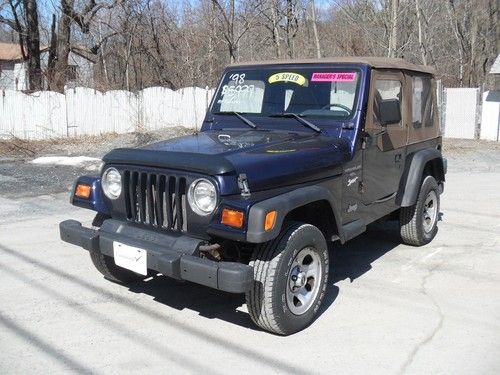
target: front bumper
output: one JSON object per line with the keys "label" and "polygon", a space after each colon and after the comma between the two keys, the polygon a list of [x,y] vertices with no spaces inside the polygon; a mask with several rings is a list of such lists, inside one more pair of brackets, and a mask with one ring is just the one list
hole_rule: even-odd
{"label": "front bumper", "polygon": [[115,241],[146,250],[148,255],[147,260],[147,268],[178,280],[186,280],[228,292],[235,293],[242,293],[248,290],[253,281],[253,268],[245,264],[230,262],[217,262],[198,257],[198,247],[203,241],[185,235],[173,233],[162,233],[136,227],[120,221],[109,219],[103,223],[101,228],[97,230],[84,227],[80,222],[73,220],[67,220],[60,223],[60,236],[63,241],[79,246],[89,251],[94,251],[113,257],[113,242]]}

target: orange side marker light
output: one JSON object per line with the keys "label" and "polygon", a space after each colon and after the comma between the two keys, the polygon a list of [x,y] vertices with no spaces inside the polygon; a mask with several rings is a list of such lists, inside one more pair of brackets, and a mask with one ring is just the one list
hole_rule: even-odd
{"label": "orange side marker light", "polygon": [[75,196],[79,198],[87,199],[90,197],[91,191],[91,187],[90,185],[82,184],[77,184],[75,191]]}
{"label": "orange side marker light", "polygon": [[270,211],[266,214],[264,225],[264,229],[266,232],[272,230],[274,227],[276,220],[277,216],[277,212],[274,210]]}
{"label": "orange side marker light", "polygon": [[224,208],[222,211],[221,223],[229,226],[237,228],[241,228],[243,227],[244,219],[244,214],[242,211],[234,210],[228,208]]}

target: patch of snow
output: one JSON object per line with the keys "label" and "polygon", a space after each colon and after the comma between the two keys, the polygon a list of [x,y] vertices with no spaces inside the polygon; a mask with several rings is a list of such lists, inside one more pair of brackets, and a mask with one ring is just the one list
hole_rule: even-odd
{"label": "patch of snow", "polygon": [[101,159],[92,157],[82,156],[48,156],[36,158],[30,162],[34,164],[47,165],[54,165],[77,166],[86,166],[91,165],[93,169],[98,169],[99,164],[102,162]]}

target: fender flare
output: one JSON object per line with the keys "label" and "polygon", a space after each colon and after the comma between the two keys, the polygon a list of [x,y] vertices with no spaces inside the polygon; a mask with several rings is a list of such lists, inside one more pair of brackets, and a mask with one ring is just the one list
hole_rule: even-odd
{"label": "fender flare", "polygon": [[[333,213],[339,232],[339,237],[343,243],[343,237],[340,212],[336,208],[334,197],[328,189],[320,186],[308,186],[300,188],[291,191],[271,198],[257,203],[250,208],[248,222],[246,240],[252,243],[262,243],[276,238],[280,232],[284,219],[288,213],[295,209],[307,204],[323,200],[328,201]],[[264,231],[264,224],[266,213],[272,210],[277,210],[277,216],[274,228],[268,231]]]}
{"label": "fender flare", "polygon": [[433,149],[424,149],[408,155],[405,165],[405,170],[401,178],[399,188],[396,197],[396,203],[398,206],[405,207],[412,206],[416,201],[420,188],[420,184],[426,163],[432,160],[437,160],[437,170],[434,168],[434,173],[438,183],[444,182],[446,170],[446,160],[443,158],[440,150],[432,148]]}

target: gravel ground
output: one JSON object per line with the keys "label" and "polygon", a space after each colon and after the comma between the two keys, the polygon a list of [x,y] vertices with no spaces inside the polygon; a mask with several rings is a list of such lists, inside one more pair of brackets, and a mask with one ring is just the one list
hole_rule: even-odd
{"label": "gravel ground", "polygon": [[[162,140],[191,133],[191,130],[179,127],[156,132],[105,135],[100,137],[89,137],[73,139],[66,139],[51,141],[23,142],[19,140],[8,142],[0,140],[0,183],[2,187],[2,194],[7,197],[32,196],[70,191],[76,178],[82,175],[95,175],[98,171],[100,164],[95,162],[90,162],[75,166],[51,165],[37,165],[29,163],[36,158],[46,156],[88,156],[100,158],[109,151],[117,147],[137,147]],[[457,139],[444,141],[444,153],[448,161],[449,171],[489,172],[500,171],[500,143],[496,142]]]}
{"label": "gravel ground", "polygon": [[500,172],[500,142],[487,141],[481,140],[449,139],[445,139],[443,145],[443,151],[444,155],[448,160],[448,165],[449,171],[491,172]]}
{"label": "gravel ground", "polygon": [[181,135],[191,134],[193,130],[180,127],[173,127],[151,132],[141,132],[121,134],[107,134],[99,136],[95,136],[37,141],[25,141],[18,139],[4,140],[0,139],[0,160],[28,159],[40,156],[61,155],[81,155],[101,157],[111,149],[119,147],[136,147]]}
{"label": "gravel ground", "polygon": [[50,156],[88,156],[100,158],[112,149],[119,147],[137,147],[162,140],[191,133],[193,131],[180,127],[166,129],[162,131],[146,133],[114,134],[97,137],[88,137],[73,139],[64,139],[49,141],[25,142],[20,140],[0,141],[0,183],[3,190],[2,194],[7,197],[32,196],[70,191],[76,178],[82,175],[95,175],[98,171],[100,164],[95,162],[89,162],[75,166],[53,165],[37,165],[29,162],[39,157]]}
{"label": "gravel ground", "polygon": [[[497,143],[454,141],[445,143],[445,153],[450,163],[442,206],[443,218],[437,238],[429,245],[419,248],[401,245],[395,226],[376,224],[367,232],[343,246],[332,245],[329,287],[320,315],[310,328],[289,337],[279,337],[256,329],[251,322],[242,296],[223,293],[190,283],[178,283],[165,277],[128,287],[108,282],[94,269],[86,251],[59,240],[58,223],[70,217],[89,225],[93,212],[69,206],[67,190],[79,173],[93,173],[90,167],[36,166],[16,154],[0,163],[0,302],[0,374],[41,373],[121,374],[126,373],[226,373],[361,374],[500,374],[500,252],[500,151]],[[100,156],[113,146],[139,144],[134,135],[114,137],[93,149],[75,144],[62,147],[70,155]],[[42,150],[31,157],[55,154]]]}

